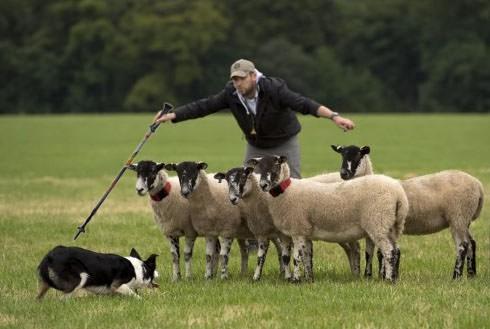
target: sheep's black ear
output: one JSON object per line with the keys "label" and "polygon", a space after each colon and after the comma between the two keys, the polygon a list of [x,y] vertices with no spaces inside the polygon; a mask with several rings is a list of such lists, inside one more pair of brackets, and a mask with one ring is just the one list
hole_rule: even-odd
{"label": "sheep's black ear", "polygon": [[343,147],[339,145],[340,146],[335,145],[331,145],[331,147],[335,152],[340,153],[343,151]]}
{"label": "sheep's black ear", "polygon": [[218,181],[220,184],[222,180],[225,179],[226,175],[225,174],[220,172],[221,173],[216,173],[214,176],[214,178],[218,180]]}
{"label": "sheep's black ear", "polygon": [[258,164],[261,158],[251,158],[246,161],[246,165],[248,165],[254,167]]}
{"label": "sheep's black ear", "polygon": [[250,175],[254,170],[254,167],[246,167],[245,170],[246,175]]}
{"label": "sheep's black ear", "polygon": [[178,166],[174,163],[167,163],[169,164],[165,164],[164,168],[169,171],[176,171],[177,167]]}
{"label": "sheep's black ear", "polygon": [[132,248],[130,253],[130,257],[133,257],[141,260],[141,256],[138,253],[134,248]]}
{"label": "sheep's black ear", "polygon": [[370,147],[368,146],[362,146],[360,149],[361,155],[365,155],[370,153]]}
{"label": "sheep's black ear", "polygon": [[198,165],[198,169],[203,170],[204,170],[208,167],[207,163],[203,162],[199,162]]}
{"label": "sheep's black ear", "polygon": [[137,171],[137,169],[138,163],[134,163],[136,164],[131,164],[127,165],[127,168],[133,171]]}
{"label": "sheep's black ear", "polygon": [[163,163],[157,163],[156,167],[157,171],[157,172],[165,168],[166,165]]}
{"label": "sheep's black ear", "polygon": [[285,163],[287,160],[287,156],[284,156],[282,155],[278,157],[277,158],[278,163]]}

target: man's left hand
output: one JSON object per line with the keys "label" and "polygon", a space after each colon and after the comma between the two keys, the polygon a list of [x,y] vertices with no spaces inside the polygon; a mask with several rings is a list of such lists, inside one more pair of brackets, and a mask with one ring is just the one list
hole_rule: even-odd
{"label": "man's left hand", "polygon": [[352,130],[356,127],[355,126],[354,122],[349,119],[341,117],[342,116],[337,116],[332,119],[332,120],[337,126],[345,131]]}

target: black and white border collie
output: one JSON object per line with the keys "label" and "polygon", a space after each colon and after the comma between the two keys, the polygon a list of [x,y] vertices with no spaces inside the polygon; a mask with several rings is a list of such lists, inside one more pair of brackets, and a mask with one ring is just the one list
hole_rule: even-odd
{"label": "black and white border collie", "polygon": [[156,269],[156,259],[157,255],[153,254],[146,260],[142,261],[140,255],[132,248],[129,258],[113,254],[104,254],[76,247],[57,246],[44,257],[38,267],[39,281],[39,292],[37,298],[41,300],[50,287],[65,292],[65,297],[69,297],[79,289],[84,289],[97,294],[118,294],[134,296],[138,298],[137,289],[146,287],[150,288],[159,287],[154,281],[158,276]]}

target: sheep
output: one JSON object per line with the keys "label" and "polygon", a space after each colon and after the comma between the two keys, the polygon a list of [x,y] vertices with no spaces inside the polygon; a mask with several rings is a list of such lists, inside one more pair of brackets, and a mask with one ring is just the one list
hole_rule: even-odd
{"label": "sheep", "polygon": [[290,279],[291,275],[289,269],[291,242],[291,238],[284,235],[276,229],[272,221],[272,218],[269,212],[267,203],[269,198],[267,194],[261,192],[256,175],[253,175],[253,167],[237,167],[229,170],[225,173],[218,173],[213,177],[220,182],[224,179],[228,184],[228,191],[229,199],[231,203],[238,206],[242,215],[245,219],[250,230],[257,239],[258,243],[258,259],[256,268],[253,277],[254,282],[260,280],[268,249],[270,238],[274,242],[278,251],[280,267],[280,272],[284,271],[285,278]]}
{"label": "sheep", "polygon": [[[364,146],[355,150],[354,149],[346,148],[340,172],[336,172],[324,173],[314,176],[306,178],[305,179],[323,183],[340,182],[344,178],[351,174],[353,169],[355,177],[373,174],[372,165],[368,155],[370,151],[369,146]],[[356,240],[355,242],[339,243],[345,252],[348,258],[351,271],[356,276],[360,274],[360,245]],[[374,246],[370,240],[366,238],[366,243],[370,248],[374,248]],[[371,263],[370,255],[366,255],[366,262]],[[332,148],[337,152],[336,146],[332,144]],[[370,276],[370,274],[368,275],[365,271],[365,276]],[[371,268],[371,267],[366,266],[366,269]]]}
{"label": "sheep", "polygon": [[[361,176],[368,174],[372,174],[372,167],[368,156],[363,156],[369,153],[369,147],[366,146],[360,149],[361,156],[358,158],[352,155],[350,163],[343,164],[342,169],[339,176],[339,172],[324,173],[314,176],[306,178],[304,179],[324,183],[340,182],[344,176],[348,174],[348,170],[354,166],[357,168],[356,175]],[[355,242],[339,243],[347,255],[352,273],[357,276],[360,274],[360,245],[356,240]]]}
{"label": "sheep", "polygon": [[149,194],[155,222],[170,243],[170,250],[172,257],[172,280],[176,281],[181,278],[180,267],[180,250],[179,241],[180,237],[185,236],[185,242],[184,256],[185,264],[185,275],[187,279],[192,276],[191,269],[192,253],[197,234],[191,222],[188,201],[180,195],[180,185],[177,177],[169,177],[165,171],[163,163],[157,163],[153,161],[144,160],[128,166],[129,169],[135,171],[137,176],[136,185],[136,191],[139,196],[143,196]]}
{"label": "sheep", "polygon": [[370,146],[364,146],[360,147],[354,146],[343,147],[341,146],[331,145],[331,148],[336,152],[342,154],[342,162],[340,172],[325,173],[307,178],[308,179],[324,183],[338,182],[342,180],[373,174],[373,167],[369,156],[370,150]]}
{"label": "sheep", "polygon": [[311,240],[321,240],[333,242],[346,242],[355,241],[369,236],[384,255],[384,279],[395,282],[398,276],[398,270],[400,251],[397,245],[397,240],[402,231],[408,210],[407,198],[399,182],[389,177],[381,175],[372,175],[345,182],[325,184],[307,180],[291,179],[285,156],[265,156],[258,161],[253,159],[249,163],[255,165],[255,170],[260,176],[260,186],[263,191],[268,192],[273,196],[268,203],[274,224],[282,233],[293,238],[293,257],[294,263],[293,282],[299,281],[299,264],[303,263],[306,280],[314,280],[311,265]]}
{"label": "sheep", "polygon": [[[459,279],[463,273],[465,257],[467,261],[467,274],[470,278],[476,276],[476,243],[471,234],[469,228],[470,224],[479,217],[484,202],[484,192],[482,183],[476,178],[462,171],[456,170],[446,170],[441,172],[415,177],[400,182],[405,191],[409,202],[409,211],[405,223],[404,234],[411,235],[423,235],[435,233],[449,227],[455,244],[456,258],[453,274],[453,279]],[[332,145],[333,149],[343,156],[341,171],[347,172],[342,178],[347,180],[360,176],[355,165],[348,169],[345,165],[354,159],[367,157],[368,152],[363,155],[361,149],[354,145],[346,147]],[[366,244],[366,258],[372,258],[374,251],[374,246]],[[371,262],[366,263],[366,273],[370,273]],[[372,165],[369,160],[371,170],[366,173],[372,174]]]}
{"label": "sheep", "polygon": [[221,247],[220,258],[222,263],[221,276],[222,280],[228,278],[228,265],[229,255],[233,238],[237,238],[240,248],[242,258],[241,267],[241,275],[245,274],[248,266],[248,253],[245,239],[253,239],[253,235],[248,228],[245,221],[241,216],[239,209],[230,204],[227,200],[227,195],[226,186],[220,184],[205,172],[207,164],[203,162],[184,161],[177,164],[168,164],[164,167],[170,171],[176,171],[181,185],[181,194],[189,201],[191,221],[193,226],[200,235],[206,236],[206,271],[205,278],[209,280],[212,276],[210,259],[214,253],[215,247],[214,242],[217,237],[221,237],[223,242]]}

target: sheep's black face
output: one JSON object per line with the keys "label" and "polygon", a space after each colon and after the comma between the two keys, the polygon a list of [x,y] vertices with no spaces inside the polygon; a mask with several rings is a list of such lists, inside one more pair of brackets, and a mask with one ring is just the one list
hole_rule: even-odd
{"label": "sheep's black face", "polygon": [[[243,196],[248,177],[253,172],[253,168],[249,167],[244,168],[240,167],[236,167],[238,168],[233,168],[229,170],[225,175],[224,173],[224,178],[227,182],[229,187],[229,199],[232,204],[236,205]],[[214,177],[219,179],[218,174]]]}
{"label": "sheep's black face", "polygon": [[342,164],[340,170],[340,175],[343,180],[348,180],[353,178],[356,174],[358,168],[364,155],[365,155],[370,153],[370,149],[367,145],[360,148],[354,145],[346,146],[347,147],[331,145],[332,149],[338,153],[340,153],[342,157]]}
{"label": "sheep's black face", "polygon": [[145,195],[148,191],[152,190],[157,182],[158,172],[163,169],[164,165],[163,163],[157,163],[153,161],[144,160],[137,163],[129,166],[128,168],[136,172],[137,176],[136,187],[136,192],[141,196]]}
{"label": "sheep's black face", "polygon": [[176,170],[180,182],[181,188],[181,195],[187,198],[193,192],[197,185],[198,179],[199,171],[207,168],[207,164],[203,162],[186,161],[175,165],[170,165],[173,167],[169,170]]}
{"label": "sheep's black face", "polygon": [[268,192],[272,188],[280,184],[279,180],[281,172],[281,164],[286,161],[286,157],[282,156],[265,156],[256,164],[255,170],[260,176],[260,181],[259,185],[264,192]]}

